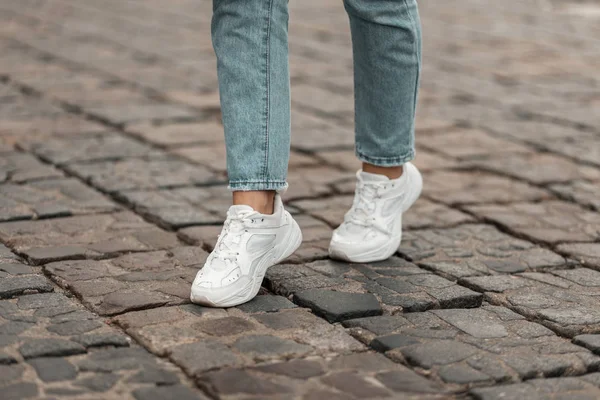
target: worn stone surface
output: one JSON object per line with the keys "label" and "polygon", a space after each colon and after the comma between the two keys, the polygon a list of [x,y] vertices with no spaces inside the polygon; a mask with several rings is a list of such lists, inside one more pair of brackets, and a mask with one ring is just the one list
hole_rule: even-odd
{"label": "worn stone surface", "polygon": [[363,316],[377,315],[377,308],[371,296],[375,295],[380,305],[386,310],[407,312],[422,311],[434,308],[475,307],[481,304],[482,295],[443,278],[432,274],[403,259],[392,258],[388,260],[368,265],[344,263],[327,260],[319,261],[303,265],[284,264],[269,268],[266,276],[268,287],[275,292],[284,295],[294,294],[294,300],[297,304],[308,307],[333,322],[349,318],[346,311],[355,318],[362,316],[354,314],[364,312]]}
{"label": "worn stone surface", "polygon": [[[583,179],[595,181],[600,181],[600,169],[585,165],[578,164],[566,158],[547,153],[543,153],[527,152],[529,153],[505,154],[494,154],[494,156],[474,161],[468,163],[469,167],[475,167],[500,174],[507,175],[536,184],[545,184],[561,182],[567,183],[579,179]],[[563,187],[569,185],[558,184],[551,187]]]}
{"label": "worn stone surface", "polygon": [[469,276],[506,274],[564,266],[567,262],[563,257],[547,249],[538,246],[530,242],[512,237],[499,231],[495,227],[488,225],[463,225],[455,228],[447,229],[424,230],[404,233],[399,252],[423,267],[433,271],[438,274],[456,279]]}
{"label": "worn stone surface", "polygon": [[579,334],[600,332],[600,311],[597,306],[598,296],[600,292],[600,272],[585,268],[550,271],[546,273],[522,273],[515,276],[493,276],[464,278],[464,284],[477,290],[484,292],[487,299],[495,304],[501,304],[529,317],[534,318],[564,336],[572,337]]}
{"label": "worn stone surface", "polygon": [[563,242],[592,242],[600,239],[600,214],[584,209],[577,205],[560,201],[548,201],[537,203],[517,203],[505,206],[491,205],[469,206],[469,210],[477,215],[495,222],[520,235],[526,236],[532,240],[553,244]]}
{"label": "worn stone surface", "polygon": [[156,189],[181,186],[210,184],[224,181],[203,167],[184,162],[178,159],[170,157],[157,157],[148,159],[131,158],[118,161],[106,161],[91,163],[71,164],[66,167],[69,172],[88,182],[93,186],[107,192],[115,193],[130,190]]}
{"label": "worn stone surface", "polygon": [[326,290],[314,289],[294,293],[294,301],[301,306],[310,308],[317,314],[323,317],[330,322],[338,322],[347,319],[377,315],[382,313],[381,306],[374,295],[365,293],[349,293]]}
{"label": "worn stone surface", "polygon": [[84,216],[33,221],[19,221],[0,224],[0,239],[6,243],[12,248],[24,254],[34,263],[41,263],[64,259],[95,258],[127,252],[144,251],[176,247],[179,241],[173,234],[165,232],[146,222],[138,216],[129,212],[120,213]]}
{"label": "worn stone surface", "polygon": [[15,220],[38,218],[60,217],[78,214],[91,214],[118,210],[119,206],[100,194],[74,179],[52,179],[31,182],[19,185],[15,184],[7,184],[0,186],[0,222]]}
{"label": "worn stone surface", "polygon": [[489,203],[505,203],[521,201],[530,201],[547,199],[552,196],[547,192],[524,183],[504,177],[484,172],[458,171],[454,172],[448,171],[434,171],[427,176],[427,183],[424,187],[423,192],[425,196],[442,203],[449,205]]}
{"label": "worn stone surface", "polygon": [[0,183],[10,182],[11,183],[21,183],[29,181],[52,178],[59,178],[64,176],[63,173],[51,166],[41,162],[35,157],[29,154],[14,152],[4,152],[0,158]]}
{"label": "worn stone surface", "polygon": [[257,396],[280,395],[284,398],[295,393],[305,393],[304,399],[315,399],[330,398],[334,399],[355,398],[392,398],[396,395],[408,399],[437,399],[446,398],[445,391],[442,386],[423,377],[403,366],[390,362],[385,358],[373,353],[363,353],[350,356],[340,356],[328,360],[321,358],[313,358],[309,361],[287,361],[275,363],[244,370],[238,369],[226,369],[201,375],[198,380],[199,385],[214,396],[225,397],[243,394],[249,394]]}
{"label": "worn stone surface", "polygon": [[47,264],[43,268],[64,287],[72,290],[92,309],[102,315],[110,315],[138,309],[167,305],[179,304],[189,301],[190,286],[198,270],[203,266],[207,253],[198,247],[176,247],[167,251],[146,252],[129,254],[109,260],[100,260],[64,261]]}
{"label": "worn stone surface", "polygon": [[574,201],[584,206],[590,207],[596,211],[600,211],[600,179],[592,182],[588,181],[578,180],[567,183],[562,183],[551,185],[550,189],[559,196],[567,200]]}
{"label": "worn stone surface", "polygon": [[466,384],[483,382],[514,381],[529,379],[539,376],[559,376],[565,374],[582,374],[595,368],[599,359],[581,347],[572,345],[568,340],[557,337],[552,331],[541,325],[528,321],[522,316],[502,307],[485,306],[475,310],[455,309],[430,311],[403,315],[404,321],[380,336],[368,329],[374,322],[363,323],[360,319],[348,326],[351,332],[376,350],[387,352],[390,357],[404,360],[411,365],[426,369],[431,375],[456,384]]}
{"label": "worn stone surface", "polygon": [[0,281],[0,298],[7,298],[27,292],[50,292],[54,290],[53,286],[50,283],[45,277],[37,275],[33,275],[29,276],[3,277]]}
{"label": "worn stone surface", "polygon": [[577,260],[587,267],[600,269],[600,244],[596,243],[574,243],[570,244],[559,245],[557,248],[558,251],[569,256]]}
{"label": "worn stone surface", "polygon": [[219,224],[225,220],[227,207],[222,206],[231,200],[231,192],[222,186],[200,188],[190,187],[153,191],[128,191],[121,193],[120,198],[132,205],[138,213],[167,227],[177,229],[195,225]]}
{"label": "worn stone surface", "polygon": [[274,312],[248,314],[234,308],[228,310],[210,309],[187,305],[183,306],[134,312],[115,317],[115,321],[137,340],[159,356],[167,355],[176,363],[194,375],[212,369],[227,366],[248,366],[269,360],[273,361],[286,359],[292,356],[310,356],[323,353],[348,353],[355,351],[364,350],[364,346],[344,332],[343,328],[328,323],[324,320],[302,309],[284,309]]}
{"label": "worn stone surface", "polygon": [[579,377],[558,378],[550,379],[534,379],[523,383],[486,388],[480,388],[472,389],[470,393],[477,400],[523,399],[525,398],[535,400],[568,398],[577,399],[593,399],[600,396],[600,380],[598,372],[587,376]]}
{"label": "worn stone surface", "polygon": [[52,164],[68,164],[85,161],[85,162],[111,160],[115,160],[133,157],[140,157],[158,154],[157,150],[152,147],[126,136],[117,134],[104,134],[96,136],[84,136],[72,138],[58,138],[31,144],[29,149],[41,158]]}

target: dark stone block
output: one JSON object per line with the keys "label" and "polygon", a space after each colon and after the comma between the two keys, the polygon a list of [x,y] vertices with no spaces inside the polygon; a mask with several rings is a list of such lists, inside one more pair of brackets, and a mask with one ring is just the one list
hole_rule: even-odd
{"label": "dark stone block", "polygon": [[66,356],[84,353],[86,352],[85,348],[79,344],[68,340],[58,339],[31,339],[27,341],[19,347],[19,351],[25,359],[41,357],[57,357]]}
{"label": "dark stone block", "polygon": [[88,334],[77,336],[72,337],[71,340],[79,343],[87,348],[96,347],[112,346],[117,347],[129,347],[129,342],[125,336],[113,333],[100,333],[98,334]]}
{"label": "dark stone block", "polygon": [[402,334],[393,334],[395,335],[384,336],[376,338],[368,345],[377,351],[384,352],[396,348],[400,348],[412,345],[421,343],[419,340],[413,337]]}
{"label": "dark stone block", "polygon": [[235,369],[229,369],[210,373],[203,376],[199,379],[198,384],[205,388],[215,396],[237,394],[242,394],[266,396],[291,392],[291,388],[271,382],[267,380],[251,375],[247,371]]}
{"label": "dark stone block", "polygon": [[35,275],[29,275],[25,276],[6,277],[0,280],[0,298],[9,298],[23,293],[26,291],[49,292],[53,291],[55,289],[48,280],[48,279],[43,276]]}
{"label": "dark stone block", "polygon": [[294,294],[294,300],[299,306],[311,308],[317,314],[325,318],[330,322],[337,322],[349,319],[380,315],[382,311],[381,307],[375,296],[371,294],[337,292],[328,290],[312,289]]}
{"label": "dark stone block", "polygon": [[46,329],[51,332],[55,333],[62,336],[77,335],[85,333],[99,328],[105,325],[101,322],[97,320],[85,320],[81,321],[74,321],[61,323],[49,326]]}
{"label": "dark stone block", "polygon": [[33,366],[41,380],[48,382],[71,380],[77,376],[77,370],[70,362],[65,359],[56,357],[52,357],[50,358],[38,358],[30,360],[29,363]]}

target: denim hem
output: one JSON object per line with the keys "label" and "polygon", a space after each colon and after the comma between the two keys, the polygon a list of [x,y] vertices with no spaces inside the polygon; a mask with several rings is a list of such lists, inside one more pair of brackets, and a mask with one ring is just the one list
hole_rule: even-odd
{"label": "denim hem", "polygon": [[274,191],[281,192],[287,189],[288,185],[286,181],[254,181],[237,181],[229,183],[228,189],[234,191]]}
{"label": "denim hem", "polygon": [[400,166],[414,159],[415,157],[415,152],[416,151],[412,150],[404,156],[392,157],[373,157],[367,156],[356,150],[356,155],[360,161],[377,166],[384,167]]}

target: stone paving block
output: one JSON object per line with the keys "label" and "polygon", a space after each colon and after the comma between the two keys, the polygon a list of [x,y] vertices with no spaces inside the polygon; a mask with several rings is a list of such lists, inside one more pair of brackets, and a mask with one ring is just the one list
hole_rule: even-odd
{"label": "stone paving block", "polygon": [[143,121],[183,119],[196,119],[203,116],[201,113],[189,109],[183,106],[163,103],[147,103],[111,104],[85,108],[87,112],[116,124],[125,124]]}
{"label": "stone paving block", "polygon": [[148,310],[128,313],[115,317],[114,321],[130,335],[157,355],[166,356],[194,377],[214,368],[252,366],[259,362],[284,360],[292,356],[310,356],[335,353],[349,353],[365,350],[364,346],[346,333],[341,327],[332,325],[303,309],[284,309],[274,312],[249,314],[235,308],[226,310],[205,308],[193,305],[181,306]]}
{"label": "stone paving block", "polygon": [[147,191],[126,191],[119,194],[119,198],[132,205],[136,212],[141,214],[165,227],[176,229],[183,228],[194,225],[221,224],[225,219],[228,206],[231,202],[231,192],[222,186],[213,186],[209,187],[195,187],[177,188]]}
{"label": "stone paving block", "polygon": [[382,313],[381,307],[377,299],[374,295],[365,293],[349,293],[315,289],[309,289],[294,294],[294,301],[301,306],[312,309],[316,314],[321,316],[332,323],[339,322],[348,319],[378,315]]}
{"label": "stone paving block", "polygon": [[484,131],[476,129],[464,129],[456,128],[451,131],[445,131],[439,134],[427,134],[426,139],[421,142],[422,146],[432,149],[437,152],[452,158],[469,159],[484,157],[501,154],[505,156],[510,156],[515,153],[526,153],[530,151],[527,146],[496,137]]}
{"label": "stone paving block", "polygon": [[[61,293],[23,295],[17,299],[0,300],[0,349],[8,366],[0,365],[0,386],[10,382],[11,388],[3,385],[3,398],[7,398],[4,391],[11,393],[8,398],[21,399],[42,390],[47,394],[59,396],[103,393],[102,398],[122,398],[125,392],[141,389],[150,389],[163,382],[174,384],[182,381],[179,372],[171,365],[153,356],[145,350],[138,347],[129,348],[129,339],[86,310],[74,300]],[[91,332],[78,336],[84,330]]]}
{"label": "stone paving block", "polygon": [[456,279],[469,276],[502,274],[564,266],[568,263],[563,257],[547,249],[542,248],[530,242],[512,237],[499,231],[495,227],[488,225],[473,224],[460,226],[448,229],[434,229],[405,232],[399,251],[402,255],[417,263],[425,268],[443,276],[450,277]]}
{"label": "stone paving block", "polygon": [[600,397],[599,373],[596,373],[581,377],[556,378],[550,379],[535,379],[522,383],[493,387],[472,389],[470,393],[476,400],[525,399],[537,400],[556,399],[595,399]]}
{"label": "stone paving block", "polygon": [[37,275],[28,275],[12,277],[4,277],[0,275],[1,278],[0,283],[0,298],[8,298],[28,292],[40,292],[40,293],[53,291],[54,289],[50,282],[45,277]]}
{"label": "stone paving block", "polygon": [[549,188],[552,191],[562,198],[567,200],[576,202],[584,206],[590,207],[596,211],[600,211],[600,180],[594,181],[593,182],[578,180],[565,183],[552,184]]}
{"label": "stone paving block", "polygon": [[[451,281],[435,275],[407,261],[397,258],[371,264],[354,264],[323,260],[302,265],[284,264],[272,267],[267,271],[266,278],[267,287],[274,292],[285,296],[294,295],[294,303],[312,308],[314,312],[323,316],[332,322],[351,318],[354,312],[364,312],[363,316],[376,315],[381,312],[370,296],[374,295],[384,309],[393,312],[409,312],[422,311],[434,308],[476,307],[481,304],[482,296]],[[355,305],[353,297],[365,296]],[[350,316],[344,315],[348,311]]]}
{"label": "stone paving block", "polygon": [[21,185],[8,183],[0,186],[0,222],[14,220],[59,217],[81,214],[90,214],[114,211],[118,210],[119,206],[100,194],[75,179],[53,179],[31,182]]}
{"label": "stone paving block", "polygon": [[139,309],[189,302],[190,286],[197,272],[202,266],[208,254],[198,247],[176,247],[166,251],[158,251],[129,254],[108,260],[63,261],[46,264],[44,268],[60,285],[71,290],[88,306],[101,315],[111,315]]}
{"label": "stone paving block", "polygon": [[528,317],[533,318],[564,336],[571,337],[575,335],[600,332],[600,311],[597,306],[598,298],[600,294],[600,272],[585,268],[578,268],[567,270],[557,270],[539,273],[532,272],[519,274],[515,276],[490,276],[465,278],[462,283],[478,291],[484,292],[486,297],[490,302],[508,307]]}
{"label": "stone paving block", "polygon": [[577,205],[559,201],[547,201],[538,203],[517,203],[503,206],[495,205],[475,205],[467,207],[469,211],[481,217],[502,225],[511,231],[535,241],[553,244],[564,242],[592,242],[600,239],[600,214],[584,209]]}
{"label": "stone paving block", "polygon": [[49,165],[43,163],[30,154],[14,152],[2,153],[0,160],[0,183],[6,182],[19,183],[35,180],[53,178],[59,178],[65,176],[62,172]]}
{"label": "stone paving block", "polygon": [[85,180],[95,187],[107,192],[120,192],[129,190],[157,189],[181,186],[202,185],[217,183],[223,179],[216,176],[206,168],[190,164],[175,158],[162,157],[150,159],[127,159],[120,161],[114,161],[80,164],[70,164],[67,168],[69,172]]}
{"label": "stone paving block", "polygon": [[[403,215],[403,229],[419,229],[433,227],[443,227],[456,225],[462,223],[474,221],[474,218],[464,213],[441,204],[434,203],[422,197],[412,206],[410,210]],[[340,225],[344,218],[345,213],[350,209],[354,195],[345,195],[326,198],[322,199],[298,200],[291,203],[301,210],[326,222],[332,227],[336,227]]]}
{"label": "stone paving block", "polygon": [[16,251],[24,255],[32,262],[37,264],[67,259],[100,258],[127,252],[148,251],[177,247],[179,243],[175,235],[161,230],[147,223],[134,214],[127,212],[118,213],[31,221],[19,221],[0,224],[0,239]]}
{"label": "stone paving block", "polygon": [[434,171],[424,176],[426,183],[423,193],[426,197],[448,205],[482,203],[503,203],[549,199],[551,195],[547,192],[524,183],[500,176],[484,172],[458,171]]}
{"label": "stone paving block", "polygon": [[111,161],[134,157],[140,157],[156,155],[162,154],[153,147],[124,135],[116,134],[106,134],[95,136],[85,136],[70,138],[63,138],[47,139],[38,143],[30,144],[30,150],[41,158],[52,164],[61,165],[82,162],[105,161]]}
{"label": "stone paving block", "polygon": [[596,243],[575,243],[571,244],[565,244],[557,246],[557,251],[567,255],[572,258],[576,259],[584,265],[591,268],[600,269],[600,244]]}
{"label": "stone paving block", "polygon": [[161,146],[172,147],[181,147],[190,145],[190,144],[223,142],[224,138],[223,127],[220,123],[212,121],[204,121],[206,122],[190,123],[164,124],[154,124],[146,122],[128,125],[127,130],[132,132],[140,136],[146,140]]}
{"label": "stone paving block", "polygon": [[581,165],[562,157],[547,153],[541,153],[529,152],[527,153],[494,155],[484,159],[471,161],[466,164],[469,168],[474,167],[490,171],[502,175],[507,175],[536,184],[545,184],[561,182],[569,182],[577,180],[585,180],[596,181],[600,180],[600,169],[585,165]]}
{"label": "stone paving block", "polygon": [[359,319],[348,325],[352,334],[378,351],[384,351],[393,359],[402,360],[412,366],[427,370],[427,375],[452,384],[490,384],[494,382],[516,382],[537,377],[550,377],[568,375],[579,375],[596,369],[600,359],[581,347],[571,344],[568,340],[557,337],[553,332],[541,325],[528,321],[524,317],[505,308],[487,305],[481,308],[437,310],[402,315],[405,321],[381,337],[368,330],[372,322],[364,323]]}
{"label": "stone paving block", "polygon": [[336,399],[359,398],[394,398],[399,395],[404,399],[436,399],[447,398],[448,392],[442,385],[424,378],[406,367],[392,362],[380,355],[372,353],[362,353],[353,355],[335,357],[329,360],[317,357],[306,360],[294,360],[262,365],[247,369],[230,368],[204,374],[198,378],[197,383],[212,396],[227,399],[243,395],[263,396],[268,395],[279,395],[284,398],[305,395],[301,398],[314,400],[326,398]]}

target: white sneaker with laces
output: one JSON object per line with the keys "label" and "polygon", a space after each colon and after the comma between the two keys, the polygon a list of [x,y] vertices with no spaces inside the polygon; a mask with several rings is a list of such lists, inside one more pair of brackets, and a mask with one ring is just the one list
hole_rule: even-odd
{"label": "white sneaker with laces", "polygon": [[222,231],[214,249],[209,256],[204,266],[197,274],[192,286],[190,299],[193,303],[215,307],[232,307],[247,302],[257,295],[267,269],[288,257],[300,246],[302,239],[300,228],[289,212],[285,211],[279,193],[275,198],[274,214],[270,215],[260,214],[249,206],[241,205],[230,206]]}
{"label": "white sneaker with laces", "polygon": [[344,218],[344,222],[334,231],[329,250],[329,254],[331,258],[354,262],[373,262],[387,259],[396,252],[401,242],[402,232],[402,215],[420,196],[423,184],[421,175],[417,168],[411,163],[405,163],[402,176],[397,179],[391,180],[385,176],[357,171],[357,183],[353,205]]}

